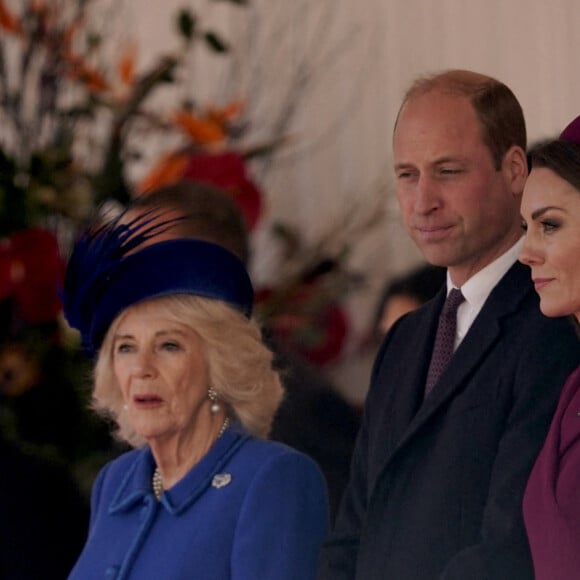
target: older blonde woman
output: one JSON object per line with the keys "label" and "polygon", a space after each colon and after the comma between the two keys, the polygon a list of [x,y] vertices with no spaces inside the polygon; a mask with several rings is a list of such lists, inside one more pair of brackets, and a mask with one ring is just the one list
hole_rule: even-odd
{"label": "older blonde woman", "polygon": [[197,239],[161,239],[166,225],[159,216],[147,215],[128,219],[126,214],[105,225],[91,229],[78,241],[68,266],[64,295],[65,313],[70,324],[80,330],[85,348],[96,355],[93,407],[113,422],[117,436],[135,448],[103,467],[93,487],[91,523],[86,545],[68,579],[118,579],[289,580],[314,578],[319,547],[327,528],[327,501],[323,476],[311,459],[283,445],[264,440],[283,394],[279,378],[272,366],[272,355],[263,343],[258,326],[251,319],[253,292],[246,270],[238,258],[220,246]]}

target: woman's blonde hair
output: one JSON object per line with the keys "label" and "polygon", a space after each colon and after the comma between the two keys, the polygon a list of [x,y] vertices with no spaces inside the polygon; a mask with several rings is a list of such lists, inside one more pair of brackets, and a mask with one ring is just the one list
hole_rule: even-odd
{"label": "woman's blonde hair", "polygon": [[[274,415],[283,397],[283,391],[279,375],[273,366],[273,354],[263,342],[260,328],[256,323],[222,301],[193,295],[177,294],[150,299],[162,308],[163,315],[189,326],[199,335],[203,344],[208,368],[209,383],[228,410],[228,415],[239,420],[246,430],[253,435],[264,438],[268,436]],[[94,371],[94,384],[92,400],[92,408],[99,414],[116,423],[115,437],[136,447],[144,445],[145,441],[133,431],[126,419],[121,390],[113,370],[113,336],[129,307],[115,319],[108,330],[99,352]]]}

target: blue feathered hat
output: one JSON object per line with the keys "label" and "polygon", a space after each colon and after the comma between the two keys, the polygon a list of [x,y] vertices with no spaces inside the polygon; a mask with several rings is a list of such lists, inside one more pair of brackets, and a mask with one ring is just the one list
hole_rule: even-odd
{"label": "blue feathered hat", "polygon": [[225,301],[250,318],[253,304],[253,288],[245,266],[235,255],[221,246],[204,240],[171,236],[171,230],[181,218],[166,218],[160,209],[152,209],[130,219],[127,210],[111,220],[102,217],[88,228],[76,243],[67,265],[63,293],[64,314],[70,326],[80,331],[83,347],[91,356],[97,352],[111,323],[127,307],[150,298],[178,294],[192,294]]}

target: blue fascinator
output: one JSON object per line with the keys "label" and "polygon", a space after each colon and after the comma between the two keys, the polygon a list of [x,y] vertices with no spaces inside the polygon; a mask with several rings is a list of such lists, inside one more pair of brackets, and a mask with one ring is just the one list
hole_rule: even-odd
{"label": "blue fascinator", "polygon": [[151,298],[177,294],[192,294],[224,301],[250,317],[253,303],[253,288],[245,266],[235,255],[221,246],[204,240],[171,235],[172,228],[184,218],[166,218],[160,209],[152,209],[130,219],[127,211],[112,219],[103,219],[87,229],[76,243],[68,263],[64,282],[63,299],[64,314],[70,326],[80,331],[84,350],[94,355],[99,348],[110,325],[120,312],[135,303]]}

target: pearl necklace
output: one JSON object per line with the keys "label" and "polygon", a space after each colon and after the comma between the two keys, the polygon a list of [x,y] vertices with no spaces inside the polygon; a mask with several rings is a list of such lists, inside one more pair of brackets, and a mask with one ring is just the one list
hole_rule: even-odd
{"label": "pearl necklace", "polygon": [[157,501],[159,501],[162,493],[164,491],[162,478],[158,467],[156,467],[153,474],[152,481],[152,485],[153,491]]}
{"label": "pearl necklace", "polygon": [[[153,491],[157,501],[159,501],[164,489],[162,477],[160,471],[158,467],[156,467],[153,473],[152,480],[152,485]],[[218,438],[220,438],[229,426],[229,419],[230,418],[226,417],[218,433]]]}

